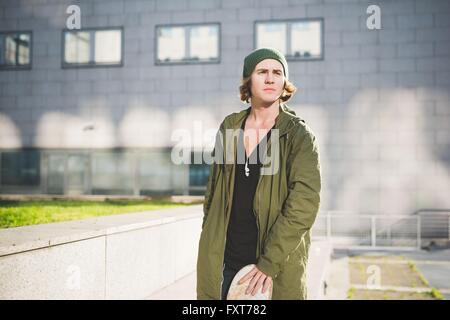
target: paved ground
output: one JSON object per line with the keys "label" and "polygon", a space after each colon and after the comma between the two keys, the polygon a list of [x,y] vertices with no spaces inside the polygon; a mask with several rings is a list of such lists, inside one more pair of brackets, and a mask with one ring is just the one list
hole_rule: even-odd
{"label": "paved ground", "polygon": [[[341,300],[346,299],[350,281],[349,262],[349,257],[358,256],[402,256],[415,263],[418,269],[424,276],[429,283],[430,287],[434,287],[440,290],[446,300],[450,300],[450,250],[422,251],[379,251],[341,250],[335,249],[332,255],[332,260],[329,272],[327,291],[325,299]],[[195,290],[196,284],[196,273],[192,272],[172,285],[163,289],[147,298],[153,300],[159,300],[196,299],[196,294]]]}
{"label": "paved ground", "polygon": [[[450,300],[450,249],[444,249],[428,251],[423,250],[417,251],[369,251],[355,250],[335,249],[332,256],[331,270],[330,274],[335,275],[330,277],[327,298],[330,299],[342,299],[344,296],[344,292],[348,289],[349,285],[348,281],[343,281],[343,278],[348,278],[348,262],[349,257],[360,256],[402,256],[413,262],[428,282],[430,287],[437,288],[442,294],[446,300]],[[347,276],[342,278],[337,276],[337,274],[343,274]]]}
{"label": "paved ground", "polygon": [[347,293],[350,286],[350,276],[348,259],[347,255],[337,256],[333,252],[328,272],[326,293],[324,299],[329,300],[343,300],[347,299]]}
{"label": "paved ground", "polygon": [[146,298],[146,299],[151,300],[196,300],[196,272],[192,272],[192,273],[180,279],[173,284],[167,287],[162,289]]}

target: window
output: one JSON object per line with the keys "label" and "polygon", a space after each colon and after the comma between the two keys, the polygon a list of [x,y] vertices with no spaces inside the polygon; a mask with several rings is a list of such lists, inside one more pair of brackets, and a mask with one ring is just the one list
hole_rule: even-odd
{"label": "window", "polygon": [[40,153],[35,150],[25,150],[21,151],[6,151],[1,153],[1,181],[2,185],[19,186],[35,186],[40,184]]}
{"label": "window", "polygon": [[323,19],[302,19],[300,20],[276,21],[263,21],[255,22],[255,47],[258,48],[267,46],[277,48],[285,55],[287,60],[319,60],[323,59]]}
{"label": "window", "polygon": [[157,50],[156,57],[156,64],[189,63],[218,63],[220,59],[220,25],[217,23],[213,24],[202,24],[184,25],[156,26],[156,46]]}
{"label": "window", "polygon": [[76,31],[63,30],[63,67],[105,66],[122,66],[123,46],[123,28],[109,28],[107,29],[84,29]]}
{"label": "window", "polygon": [[189,186],[206,186],[208,181],[210,169],[210,165],[204,164],[190,164],[189,171]]}
{"label": "window", "polygon": [[0,69],[31,69],[31,32],[24,32],[0,32]]}
{"label": "window", "polygon": [[64,194],[64,184],[65,180],[64,175],[65,175],[66,159],[66,154],[62,153],[56,153],[54,154],[48,154],[47,161],[48,165],[47,180],[47,192],[51,194]]}
{"label": "window", "polygon": [[133,160],[130,154],[118,152],[97,152],[92,154],[91,158],[92,194],[133,194],[133,186],[134,180],[131,178],[134,176],[133,165]]}
{"label": "window", "polygon": [[[191,162],[189,166],[189,187],[205,187],[208,181],[210,170],[210,165],[203,162],[202,154],[194,153],[196,152],[191,152]],[[196,163],[200,159],[202,159],[202,163]]]}

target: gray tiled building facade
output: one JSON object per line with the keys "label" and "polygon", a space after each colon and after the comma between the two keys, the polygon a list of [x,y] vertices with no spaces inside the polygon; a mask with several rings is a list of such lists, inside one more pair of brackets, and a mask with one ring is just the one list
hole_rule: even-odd
{"label": "gray tiled building facade", "polygon": [[[316,59],[297,59],[295,55],[289,59],[290,80],[298,87],[298,92],[288,104],[310,125],[317,137],[320,149],[323,183],[321,209],[378,213],[383,212],[407,213],[423,207],[450,208],[450,0],[399,0],[395,1],[317,0],[238,1],[234,0],[125,0],[100,1],[32,0],[12,1],[0,0],[0,33],[23,32],[30,36],[30,65],[23,68],[0,69],[0,193],[77,194],[202,194],[209,174],[206,164],[174,165],[169,155],[175,143],[171,137],[174,130],[185,129],[189,134],[197,130],[216,130],[224,116],[248,106],[239,101],[238,91],[243,59],[258,43],[258,23],[292,23],[304,21],[320,21],[320,56]],[[67,8],[70,4],[80,6],[81,30],[87,30],[91,48],[97,31],[108,29],[120,30],[120,46],[87,50],[86,55],[101,60],[113,50],[120,50],[120,62],[112,66],[85,66],[64,64],[72,59],[84,61],[81,55],[65,58]],[[206,37],[216,35],[217,44],[196,39],[184,43],[190,51],[208,46],[213,58],[188,58],[179,63],[166,63],[160,56],[173,54],[158,39],[158,29],[171,26],[183,28],[199,25],[213,25]],[[365,11],[371,4],[380,7],[381,29],[370,30],[365,23],[370,15]],[[288,41],[287,48],[292,51],[295,44]]]}

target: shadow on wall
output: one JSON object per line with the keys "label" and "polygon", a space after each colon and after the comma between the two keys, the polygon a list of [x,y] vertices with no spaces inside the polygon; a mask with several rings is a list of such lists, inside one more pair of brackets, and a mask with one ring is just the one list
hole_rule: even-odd
{"label": "shadow on wall", "polygon": [[[339,130],[332,133],[330,137],[334,155],[326,159],[331,166],[325,179],[332,177],[335,183],[331,208],[353,211],[361,213],[388,214],[408,214],[418,208],[429,207],[450,207],[448,193],[450,189],[450,131],[449,124],[439,117],[441,113],[449,113],[449,94],[429,89],[383,89],[368,89],[358,92],[349,103]],[[416,92],[421,92],[421,97],[416,96]]]}
{"label": "shadow on wall", "polygon": [[[353,96],[346,107],[327,110],[319,105],[290,105],[310,126],[318,139],[321,156],[323,183],[321,210],[347,210],[362,213],[405,214],[424,207],[450,207],[448,192],[450,188],[450,128],[446,121],[450,106],[449,94],[431,89],[383,89],[364,89]],[[35,123],[34,132],[30,134],[35,146],[63,148],[124,146],[141,147],[156,147],[172,145],[171,135],[175,129],[182,129],[193,137],[199,137],[197,130],[213,138],[220,122],[219,114],[240,111],[248,106],[236,104],[236,108],[205,107],[193,103],[185,104],[170,112],[161,108],[151,107],[145,99],[130,97],[122,112],[112,117],[107,100],[83,96],[76,110],[80,111],[79,115],[64,113],[62,109],[45,111]],[[0,146],[7,148],[22,147],[23,132],[15,124],[14,118],[0,112]],[[232,105],[222,93],[217,99]],[[87,130],[81,130],[89,123],[94,125]],[[195,126],[195,121],[201,121],[202,127]]]}

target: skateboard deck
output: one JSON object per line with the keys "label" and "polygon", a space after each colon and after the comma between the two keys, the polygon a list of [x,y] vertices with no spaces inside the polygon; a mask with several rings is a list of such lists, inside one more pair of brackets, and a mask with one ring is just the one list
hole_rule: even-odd
{"label": "skateboard deck", "polygon": [[272,285],[262,294],[262,286],[254,296],[251,293],[247,294],[245,292],[249,284],[251,279],[249,279],[245,282],[241,284],[238,284],[239,280],[249,272],[250,272],[256,264],[252,264],[242,267],[234,277],[230,286],[227,296],[227,300],[271,300],[272,294]]}

